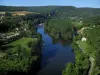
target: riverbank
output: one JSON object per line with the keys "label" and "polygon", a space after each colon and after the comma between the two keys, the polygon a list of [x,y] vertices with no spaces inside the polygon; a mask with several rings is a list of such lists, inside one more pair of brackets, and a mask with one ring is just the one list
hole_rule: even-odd
{"label": "riverbank", "polygon": [[77,41],[77,43],[79,47],[83,52],[84,53],[87,55],[89,55],[89,60],[91,63],[90,68],[88,74],[88,75],[92,75],[94,64],[94,59],[92,55],[90,54],[89,54],[88,50],[91,50],[92,49],[91,45],[87,44],[87,42],[85,41]]}
{"label": "riverbank", "polygon": [[[19,74],[29,74],[29,73],[31,69],[31,68],[34,69],[36,69],[38,66],[36,67],[35,65],[39,63],[41,60],[40,61],[41,56],[42,44],[42,39],[41,35],[36,32],[36,28],[34,26],[33,27],[31,22],[33,21],[25,20],[21,20],[21,22],[19,22],[20,26],[21,27],[14,26],[14,28],[6,31],[6,32],[1,31],[0,33],[3,34],[0,37],[0,74],[3,75],[13,75],[14,73]],[[25,26],[23,26],[23,23],[25,23]],[[20,16],[17,17],[22,19],[22,17],[18,17]],[[13,27],[13,23],[11,20],[12,25]],[[33,68],[33,64],[34,66],[35,67]],[[11,18],[13,18],[12,15]],[[16,20],[17,19],[13,20],[16,21]],[[36,72],[34,71],[33,71],[34,73]],[[4,20],[5,22],[5,19]],[[33,37],[34,36],[36,37]]]}
{"label": "riverbank", "polygon": [[[40,46],[41,44],[39,40],[39,38],[28,38],[24,37],[20,39],[10,43],[2,46],[2,48],[6,48],[5,49],[2,53],[2,56],[0,60],[0,70],[1,72],[6,74],[6,73],[10,72],[11,74],[12,70],[14,72],[21,72],[25,73],[23,72],[28,72],[31,67],[31,64],[35,62],[38,63],[35,61],[37,61],[39,57],[40,59],[41,49],[42,48],[34,48],[37,46],[42,47]],[[4,55],[5,53],[5,57]]]}
{"label": "riverbank", "polygon": [[[37,31],[42,35],[43,45],[41,63],[41,68],[39,72],[38,71],[38,75],[62,75],[62,71],[64,68],[66,64],[66,63],[70,62],[74,62],[75,57],[72,51],[72,49],[71,45],[63,45],[61,42],[57,41],[55,40],[57,39],[53,39],[49,34],[50,33],[46,33],[44,28],[43,27],[39,27]],[[57,43],[54,43],[55,42]]]}
{"label": "riverbank", "polygon": [[[66,70],[63,71],[63,75],[74,75],[72,74],[77,75],[98,75],[100,74],[99,63],[99,54],[100,56],[99,50],[99,46],[100,44],[99,44],[100,26],[94,26],[96,27],[92,26],[94,27],[88,27],[81,32],[83,33],[81,33],[77,36],[74,37],[73,42],[73,46],[74,52],[76,56],[75,55],[76,60],[75,58],[75,63],[73,64],[71,63],[67,64],[67,66]],[[70,74],[67,73],[71,72],[70,73]]]}
{"label": "riverbank", "polygon": [[[75,55],[75,63],[67,64],[67,66],[66,70],[63,71],[63,75],[89,75],[87,74],[91,75],[93,70],[93,66],[94,68],[93,63],[94,63],[93,60],[95,59],[91,60],[92,56],[93,55],[89,53],[92,51],[89,52],[89,50],[91,50],[93,51],[93,48],[91,47],[92,46],[87,43],[87,38],[83,37],[82,38],[83,32],[82,30],[82,33],[78,35],[73,38],[73,43],[72,44]],[[69,74],[66,73],[70,72]],[[74,71],[72,72],[70,71]]]}

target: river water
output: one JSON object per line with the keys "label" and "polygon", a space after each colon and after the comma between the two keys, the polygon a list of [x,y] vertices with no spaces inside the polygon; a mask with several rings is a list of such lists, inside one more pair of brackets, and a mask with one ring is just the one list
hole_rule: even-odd
{"label": "river water", "polygon": [[67,63],[70,62],[74,62],[75,57],[72,51],[72,49],[71,45],[67,45],[65,46],[63,45],[59,42],[55,44],[53,43],[53,39],[46,33],[44,32],[44,28],[43,27],[39,27],[37,31],[41,34],[42,34],[43,46],[42,53],[41,62],[40,66],[41,64],[41,67],[38,73],[38,75],[62,75],[62,70],[65,69]]}

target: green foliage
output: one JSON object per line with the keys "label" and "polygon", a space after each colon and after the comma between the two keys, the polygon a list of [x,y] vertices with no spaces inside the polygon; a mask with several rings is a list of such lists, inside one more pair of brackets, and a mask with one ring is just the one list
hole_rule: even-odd
{"label": "green foliage", "polygon": [[75,17],[73,18],[77,17],[83,19],[81,18],[86,18],[92,16],[99,16],[100,15],[99,12],[100,14],[100,9],[98,8],[78,8],[71,6],[41,6],[27,7],[23,6],[25,7],[21,6],[20,7],[8,6],[0,6],[0,11],[32,11],[37,13],[50,14],[49,16],[54,16],[55,18],[66,19],[70,17]]}
{"label": "green foliage", "polygon": [[[5,44],[5,48],[7,46],[12,46],[12,47],[7,49],[5,52],[7,54],[6,57],[4,57],[0,58],[0,72],[5,73],[9,72],[9,71],[13,72],[11,71],[24,72],[28,72],[28,70],[31,66],[32,62],[36,62],[38,58],[38,55],[31,55],[33,54],[32,51],[33,51],[32,48],[33,47],[37,46],[39,44],[35,43],[39,41],[38,40],[37,38],[22,38],[18,40],[13,42],[6,45]],[[38,52],[39,49],[35,49],[37,48],[34,49]]]}
{"label": "green foliage", "polygon": [[72,63],[68,63],[66,67],[68,67],[64,70],[63,71],[62,75],[72,75],[74,69],[74,65]]}
{"label": "green foliage", "polygon": [[54,28],[58,28],[62,30],[65,29],[63,30],[68,29],[68,32],[72,26],[71,22],[67,19],[63,20],[59,19],[52,19],[48,22],[49,26],[54,26]]}
{"label": "green foliage", "polygon": [[81,19],[93,16],[99,16],[100,15],[99,12],[100,14],[100,9],[98,8],[78,8],[71,6],[59,6],[59,8],[57,8],[55,12],[56,14],[56,18],[64,19],[69,18],[76,18]]}
{"label": "green foliage", "polygon": [[76,29],[77,27],[77,30],[81,29],[83,26],[83,22],[79,21],[81,22],[77,21],[72,21],[73,24]]}
{"label": "green foliage", "polygon": [[[77,42],[79,46],[80,44],[81,47],[84,51],[85,55],[80,54],[83,56],[86,56],[88,53],[88,56],[92,56],[94,59],[93,63],[92,61],[93,65],[92,75],[99,75],[100,73],[100,62],[99,64],[100,60],[100,46],[99,48],[100,44],[100,27],[98,24],[96,27],[92,27],[94,26],[89,27],[86,29],[84,31],[82,35],[86,37],[87,39],[87,41],[79,41]],[[82,61],[84,63],[88,63],[88,61],[87,60],[89,59],[84,59],[86,60]],[[89,65],[87,64],[87,66],[82,64],[85,68]],[[79,60],[80,61],[81,63],[81,60]],[[92,23],[91,25],[93,25]]]}
{"label": "green foliage", "polygon": [[11,17],[7,16],[9,17],[5,17],[2,22],[1,24],[0,22],[0,32],[7,32],[11,30],[16,28],[20,28],[21,27],[20,20],[21,22],[21,18],[19,17]]}
{"label": "green foliage", "polygon": [[69,63],[68,62],[66,69],[63,71],[62,75],[87,75],[88,73],[88,71],[90,64],[88,57],[89,56],[87,56],[80,51],[81,50],[76,50],[75,53],[76,57],[74,58],[76,59],[75,64]]}
{"label": "green foliage", "polygon": [[54,9],[59,8],[56,6],[32,6],[28,7],[24,6],[16,6],[18,7],[14,6],[0,6],[0,11],[30,11],[40,13],[48,13]]}
{"label": "green foliage", "polygon": [[86,41],[77,41],[77,44],[80,46],[84,53],[90,56],[93,56],[92,52],[93,53],[94,52],[94,48]]}
{"label": "green foliage", "polygon": [[91,27],[96,26],[100,25],[100,16],[91,16],[93,17],[89,17],[83,20],[84,25],[87,26],[93,26]]}
{"label": "green foliage", "polygon": [[[70,65],[66,67],[66,71],[62,74],[65,75],[87,75],[90,67],[90,63],[88,55],[85,53],[84,52],[82,47],[80,50],[79,45],[77,42],[77,40],[80,40],[81,36],[76,36],[75,38],[74,36],[73,44],[72,45],[74,50],[75,56],[75,62],[72,67],[70,63],[67,64]],[[85,45],[80,45],[83,46]]]}
{"label": "green foliage", "polygon": [[7,12],[6,11],[5,16],[7,16],[11,17],[13,15],[9,12]]}
{"label": "green foliage", "polygon": [[[52,36],[57,39],[61,38],[60,37],[66,40],[70,40],[72,38],[73,32],[72,26],[73,26],[71,22],[68,20],[54,19],[49,20],[45,25],[45,31],[46,29],[50,34]],[[48,25],[46,25],[47,24],[48,22]]]}
{"label": "green foliage", "polygon": [[[74,58],[76,59],[75,66],[76,74],[79,75],[84,75],[88,74],[88,70],[90,65],[90,62],[88,56],[82,52],[77,48],[76,50],[75,48],[75,53],[76,57]],[[77,49],[78,49],[78,50],[77,51]]]}
{"label": "green foliage", "polygon": [[21,34],[22,37],[32,37],[32,32],[29,30],[25,30],[27,31],[22,31]]}

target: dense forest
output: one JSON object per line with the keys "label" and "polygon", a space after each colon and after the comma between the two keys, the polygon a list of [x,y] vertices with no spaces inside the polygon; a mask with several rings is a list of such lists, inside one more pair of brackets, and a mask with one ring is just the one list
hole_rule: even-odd
{"label": "dense forest", "polygon": [[58,14],[56,14],[58,18],[64,19],[68,18],[72,18],[81,19],[93,16],[97,16],[100,15],[99,12],[100,14],[100,9],[98,8],[78,8],[71,6],[63,6],[59,7],[57,10],[56,8],[56,13]]}
{"label": "dense forest", "polygon": [[[51,19],[51,20],[45,23],[45,30],[50,33],[51,36],[57,39],[61,38],[65,40],[71,40],[72,38],[73,31],[72,27],[72,23],[70,21],[66,20],[61,20],[57,19],[59,20],[55,19]],[[60,26],[61,24],[62,26],[63,27]],[[47,25],[47,23],[48,23],[48,24]],[[66,34],[67,34],[67,35],[66,36]]]}
{"label": "dense forest", "polygon": [[26,6],[18,6],[20,7],[14,6],[16,7],[12,6],[0,6],[0,11],[11,11],[9,12],[18,11],[30,11],[40,13],[46,13],[44,14],[49,13],[55,9],[59,7],[56,6],[32,6],[26,7],[28,6],[24,7]]}

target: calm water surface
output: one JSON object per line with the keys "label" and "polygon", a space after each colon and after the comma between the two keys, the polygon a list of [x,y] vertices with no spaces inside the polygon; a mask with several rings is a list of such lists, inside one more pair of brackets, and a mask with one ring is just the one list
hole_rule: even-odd
{"label": "calm water surface", "polygon": [[65,46],[64,46],[59,42],[55,44],[53,44],[52,39],[47,33],[44,33],[44,28],[43,27],[39,27],[38,30],[39,33],[42,34],[43,46],[42,55],[41,59],[42,57],[41,64],[41,68],[38,74],[39,75],[62,75],[62,70],[65,68],[66,64],[66,63],[70,62],[74,62],[74,57],[75,57],[72,51],[72,49],[71,45]]}

